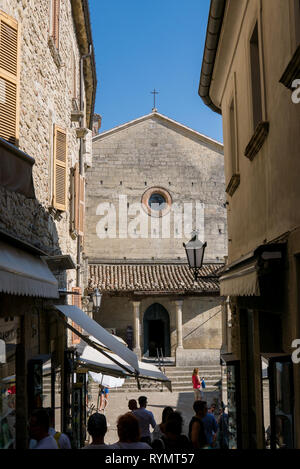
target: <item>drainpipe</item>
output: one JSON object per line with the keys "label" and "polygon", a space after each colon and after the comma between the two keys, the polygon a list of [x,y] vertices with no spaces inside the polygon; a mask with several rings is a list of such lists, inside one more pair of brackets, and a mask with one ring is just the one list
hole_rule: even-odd
{"label": "drainpipe", "polygon": [[[84,77],[83,74],[83,62],[85,58],[91,57],[92,53],[92,43],[89,46],[89,53],[81,56],[80,59],[80,111],[84,111],[83,90]],[[80,267],[81,263],[80,246],[80,238],[78,235],[77,240],[77,256],[76,279],[76,285],[80,288]],[[82,176],[84,171],[83,164],[83,140],[84,139],[80,138],[79,162],[79,172]],[[84,117],[80,117],[80,127],[84,127]]]}

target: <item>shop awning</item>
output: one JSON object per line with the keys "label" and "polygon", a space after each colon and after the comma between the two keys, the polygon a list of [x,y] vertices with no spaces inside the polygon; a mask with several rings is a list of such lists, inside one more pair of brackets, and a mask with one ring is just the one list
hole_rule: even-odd
{"label": "shop awning", "polygon": [[251,261],[241,266],[230,269],[226,272],[220,277],[220,296],[260,296],[260,291],[258,278],[257,259]]}
{"label": "shop awning", "polygon": [[[69,318],[91,336],[100,342],[100,349],[102,345],[112,352],[117,355],[112,357],[112,361],[119,361],[120,359],[124,361],[126,370],[129,364],[135,372],[139,375],[139,369],[138,360],[136,354],[118,340],[95,321],[89,317],[86,313],[76,306],[66,305],[54,305],[54,307],[64,314],[68,318]],[[99,348],[99,344],[95,343],[95,344],[88,338],[76,330],[74,331],[81,339],[85,341],[95,349]],[[99,355],[105,355],[109,352],[104,350]],[[72,326],[67,323],[66,325],[73,330]]]}
{"label": "shop awning", "polygon": [[110,388],[110,389],[115,388],[119,388],[123,386],[125,379],[123,378],[118,378],[100,373],[92,372],[90,370],[89,374],[93,380],[95,382],[102,385],[102,386]]}
{"label": "shop awning", "polygon": [[43,260],[39,257],[4,242],[0,241],[0,291],[9,294],[39,297],[50,298],[57,298],[59,297],[57,280]]}
{"label": "shop awning", "polygon": [[[81,342],[77,349],[80,355],[78,359],[78,364],[92,371],[101,373],[116,377],[135,377],[135,371],[133,368],[125,370],[125,369],[119,365],[125,365],[127,364],[118,356],[119,366],[115,362],[111,361],[114,357],[112,353],[107,353],[105,356],[99,351],[89,345],[85,345]],[[139,371],[138,379],[158,381],[164,383],[171,391],[171,383],[168,377],[163,373],[154,365],[138,361]],[[92,337],[88,337],[92,343],[96,340]]]}

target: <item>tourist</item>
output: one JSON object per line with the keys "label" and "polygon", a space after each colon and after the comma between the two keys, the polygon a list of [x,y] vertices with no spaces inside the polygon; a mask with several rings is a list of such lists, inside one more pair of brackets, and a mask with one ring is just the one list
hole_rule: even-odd
{"label": "tourist", "polygon": [[151,435],[152,441],[153,441],[162,437],[165,433],[165,426],[168,416],[174,412],[172,408],[168,406],[164,408],[162,414],[162,421],[161,423],[156,425]]}
{"label": "tourist", "polygon": [[107,431],[107,423],[106,418],[103,414],[97,413],[93,413],[89,418],[87,427],[88,431],[92,438],[92,443],[82,448],[83,449],[106,449],[110,447],[104,443],[104,438]]}
{"label": "tourist", "polygon": [[133,411],[133,413],[136,417],[138,420],[140,426],[141,436],[141,441],[144,442],[148,443],[150,446],[151,442],[150,429],[150,424],[154,430],[155,426],[156,428],[156,423],[152,412],[147,410],[146,411],[147,401],[147,397],[141,395],[138,399],[139,405],[140,406],[138,409]]}
{"label": "tourist", "polygon": [[131,411],[137,410],[138,409],[137,402],[135,399],[130,399],[128,403],[128,407],[130,410]]}
{"label": "tourist", "polygon": [[228,449],[229,447],[229,428],[228,415],[225,411],[225,407],[226,407],[223,402],[222,402],[220,415],[218,419],[218,426],[219,430],[217,435],[218,447],[221,449]]}
{"label": "tourist", "polygon": [[191,420],[189,426],[189,438],[192,444],[194,449],[204,449],[209,447],[206,436],[203,422],[203,418],[206,414],[207,410],[206,402],[197,400],[193,403],[193,408],[195,412],[195,416]]}
{"label": "tourist", "polygon": [[109,390],[108,388],[101,385],[99,385],[100,401],[100,411],[104,411],[106,407],[108,402],[108,398]]}
{"label": "tourist", "polygon": [[216,410],[216,404],[214,403],[212,403],[210,407],[208,409],[207,413],[211,414],[215,416]]}
{"label": "tourist", "polygon": [[194,368],[192,376],[192,381],[193,385],[194,395],[195,401],[200,400],[201,400],[201,381],[199,375],[199,368]]}
{"label": "tourist", "polygon": [[50,425],[49,428],[49,435],[54,437],[59,449],[71,449],[71,445],[69,437],[64,433],[59,432],[55,430],[54,425],[54,409],[50,408],[45,409],[48,411]]}
{"label": "tourist", "polygon": [[161,451],[168,450],[172,451],[183,450],[189,450],[193,448],[189,440],[186,436],[182,434],[183,419],[180,413],[176,411],[172,411],[167,418],[165,426],[165,432],[160,438],[156,439],[152,442],[152,448],[157,451]]}
{"label": "tourist", "polygon": [[118,418],[117,429],[119,440],[118,442],[109,446],[109,449],[151,449],[150,445],[144,442],[140,441],[140,435],[141,437],[139,422],[138,420],[132,412],[128,412]]}
{"label": "tourist", "polygon": [[207,413],[207,409],[206,402],[202,401],[205,402],[205,413],[202,419],[203,425],[204,425],[204,429],[206,436],[208,444],[212,447],[215,447],[216,443],[217,433],[218,429],[218,425],[216,420],[213,414],[209,413]]}
{"label": "tourist", "polygon": [[49,416],[47,410],[43,408],[40,408],[33,411],[29,423],[29,434],[32,439],[37,441],[37,443],[34,447],[29,449],[58,449],[58,446],[53,436],[49,435]]}

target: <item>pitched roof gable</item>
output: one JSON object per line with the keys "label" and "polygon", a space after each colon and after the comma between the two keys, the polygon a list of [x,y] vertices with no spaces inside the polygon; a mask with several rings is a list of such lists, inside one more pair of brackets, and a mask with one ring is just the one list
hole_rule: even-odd
{"label": "pitched roof gable", "polygon": [[150,113],[139,118],[133,120],[104,132],[101,133],[93,138],[93,142],[95,142],[109,136],[113,135],[113,134],[126,129],[147,120],[155,118],[171,125],[171,127],[174,127],[174,130],[180,130],[185,132],[190,135],[194,138],[198,138],[200,142],[212,146],[216,150],[223,154],[223,144],[192,129],[164,115],[157,112],[158,111],[154,111]]}

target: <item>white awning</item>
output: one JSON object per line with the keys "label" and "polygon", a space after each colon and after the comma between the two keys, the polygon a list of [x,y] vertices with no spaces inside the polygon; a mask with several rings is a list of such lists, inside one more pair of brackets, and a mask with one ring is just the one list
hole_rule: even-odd
{"label": "white awning", "polygon": [[[128,363],[136,373],[139,373],[139,369],[138,360],[136,354],[118,340],[95,321],[89,317],[86,313],[76,306],[64,305],[54,305],[54,307],[64,314],[68,318],[69,318],[79,326],[91,336],[92,336],[113,353],[118,356],[112,358],[123,361],[128,369]],[[73,331],[84,340],[86,340],[84,336],[77,331]],[[69,327],[71,325],[65,324]],[[102,356],[102,353],[98,353]]]}
{"label": "white awning", "polygon": [[[82,366],[88,368],[93,371],[100,372],[111,376],[118,377],[135,376],[135,370],[133,369],[126,371],[111,360],[115,356],[111,353],[107,353],[106,356],[89,345],[86,345],[81,352],[78,361]],[[165,383],[168,388],[170,388],[170,379],[154,365],[138,361],[139,371],[138,379],[144,379],[158,381]],[[118,357],[118,362],[122,365],[127,365],[122,359]],[[94,337],[89,337],[90,341],[95,342]]]}
{"label": "white awning", "polygon": [[42,259],[29,253],[4,242],[0,241],[0,291],[8,294],[50,298],[59,298],[58,288],[58,284],[56,279]]}
{"label": "white awning", "polygon": [[118,378],[100,373],[93,372],[89,371],[89,374],[93,380],[95,382],[105,387],[108,387],[109,389],[122,387],[124,383],[125,379],[123,378]]}
{"label": "white awning", "polygon": [[257,269],[257,260],[255,259],[249,263],[238,268],[234,268],[223,274],[220,278],[220,296],[260,296],[260,292],[258,276]]}

